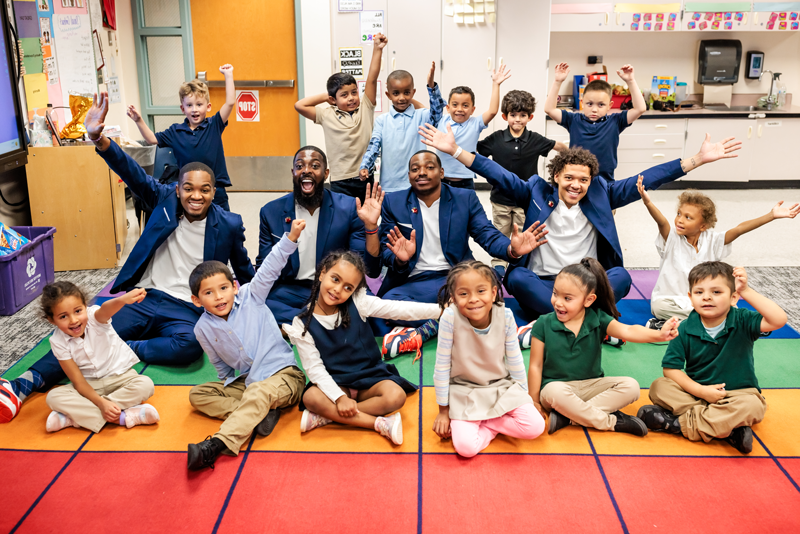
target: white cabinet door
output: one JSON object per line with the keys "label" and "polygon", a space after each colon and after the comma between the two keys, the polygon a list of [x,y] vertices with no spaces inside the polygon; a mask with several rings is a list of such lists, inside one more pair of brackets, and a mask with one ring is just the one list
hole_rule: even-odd
{"label": "white cabinet door", "polygon": [[[552,0],[551,11],[551,32],[598,32],[613,31],[613,3],[606,0],[582,0],[578,3],[574,0]],[[536,1],[536,3],[543,4],[546,2]]]}
{"label": "white cabinet door", "polygon": [[742,148],[735,152],[737,157],[718,161],[701,167],[692,171],[682,179],[694,181],[698,180],[719,181],[749,181],[750,165],[754,155],[756,121],[751,119],[688,119],[687,134],[684,152],[684,157],[690,157],[698,152],[705,138],[706,133],[710,134],[712,142],[719,142],[728,137],[735,137],[736,141],[742,141]]}
{"label": "white cabinet door", "polygon": [[797,152],[800,135],[800,119],[785,119],[758,119],[755,123],[755,148],[750,167],[750,180],[800,180],[800,168],[793,161],[793,157]]}

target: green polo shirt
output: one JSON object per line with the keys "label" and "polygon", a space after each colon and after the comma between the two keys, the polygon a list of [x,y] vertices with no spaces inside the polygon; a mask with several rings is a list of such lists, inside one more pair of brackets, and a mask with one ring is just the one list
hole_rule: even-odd
{"label": "green polo shirt", "polygon": [[696,382],[702,385],[726,384],[725,389],[730,390],[756,388],[760,390],[754,369],[753,344],[760,336],[762,315],[750,310],[731,307],[726,319],[726,325],[716,338],[711,338],[702,323],[700,316],[693,310],[689,316],[679,327],[679,336],[670,342],[662,362],[662,368],[685,370],[686,374]]}
{"label": "green polo shirt", "polygon": [[553,381],[575,381],[603,377],[604,375],[601,365],[602,344],[608,325],[615,319],[603,311],[591,307],[586,309],[584,320],[577,336],[558,319],[555,312],[541,316],[532,327],[531,335],[544,343],[544,355],[541,388]]}

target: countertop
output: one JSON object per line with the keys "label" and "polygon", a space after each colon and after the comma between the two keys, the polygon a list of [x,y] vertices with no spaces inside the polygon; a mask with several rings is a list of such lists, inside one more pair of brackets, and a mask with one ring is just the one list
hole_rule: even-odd
{"label": "countertop", "polygon": [[[701,108],[681,110],[676,112],[669,111],[647,110],[638,120],[687,118],[720,119],[739,119],[746,118],[752,114],[765,114],[767,119],[774,118],[800,118],[800,106],[792,106],[771,111],[760,110],[756,111],[717,111]],[[616,113],[621,111],[614,108],[611,112]],[[549,116],[545,120],[552,120]]]}

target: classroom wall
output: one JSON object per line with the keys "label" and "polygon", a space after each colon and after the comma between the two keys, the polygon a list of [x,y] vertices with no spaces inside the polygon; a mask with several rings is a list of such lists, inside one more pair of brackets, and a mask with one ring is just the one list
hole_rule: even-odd
{"label": "classroom wall", "polygon": [[[300,4],[300,19],[302,50],[302,70],[304,93],[300,97],[318,93],[324,91],[327,78],[332,74],[333,62],[331,39],[331,17],[330,4],[321,0],[298,0]],[[301,118],[305,123],[305,145],[313,145],[326,150],[322,129],[306,119]]]}
{"label": "classroom wall", "polygon": [[116,20],[117,24],[116,39],[119,55],[115,58],[117,75],[119,76],[122,95],[122,102],[112,106],[109,111],[109,117],[113,111],[114,122],[107,122],[111,124],[119,124],[122,128],[123,133],[129,138],[138,140],[142,138],[135,125],[126,115],[127,105],[133,105],[141,111],[138,81],[138,74],[136,62],[131,5],[131,1],[121,0],[116,2]]}
{"label": "classroom wall", "polygon": [[572,94],[572,75],[594,72],[596,66],[591,66],[586,63],[588,55],[602,55],[610,74],[609,83],[623,84],[614,71],[628,62],[635,67],[636,79],[642,89],[649,89],[652,76],[677,76],[679,82],[689,82],[689,93],[703,93],[703,87],[694,83],[697,70],[697,53],[700,39],[722,38],[739,39],[742,43],[743,56],[739,79],[733,88],[734,94],[756,93],[767,94],[770,83],[766,77],[762,82],[744,79],[744,64],[747,50],[758,50],[765,53],[765,69],[783,73],[781,79],[785,81],[789,93],[800,93],[800,32],[727,32],[723,35],[702,35],[696,32],[633,34],[617,32],[580,34],[569,32],[553,32],[550,39],[550,67],[564,60],[571,65],[570,78],[561,86],[561,94]]}

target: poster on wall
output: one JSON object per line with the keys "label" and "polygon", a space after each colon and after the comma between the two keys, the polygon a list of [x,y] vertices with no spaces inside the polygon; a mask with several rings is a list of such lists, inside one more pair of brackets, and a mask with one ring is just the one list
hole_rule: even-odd
{"label": "poster on wall", "polygon": [[340,64],[340,72],[351,75],[357,79],[363,78],[363,50],[360,46],[353,48],[339,48]]}
{"label": "poster on wall", "polygon": [[[55,40],[57,44],[56,54],[61,82],[62,97],[64,102],[68,103],[70,94],[91,95],[97,92],[97,79],[89,14],[69,14],[67,15],[54,15],[53,20],[53,27]],[[65,119],[68,123],[72,118],[70,110],[64,109]]]}
{"label": "poster on wall", "polygon": [[363,10],[363,0],[338,0],[338,12],[355,12]]}
{"label": "poster on wall", "polygon": [[373,40],[373,36],[378,33],[384,33],[384,11],[381,10],[377,11],[362,11],[360,15],[361,41],[363,43],[367,43],[371,45]]}

